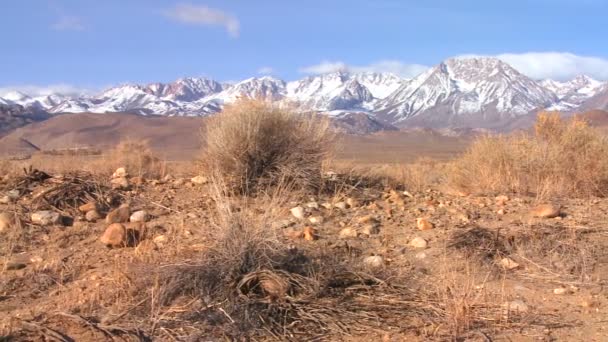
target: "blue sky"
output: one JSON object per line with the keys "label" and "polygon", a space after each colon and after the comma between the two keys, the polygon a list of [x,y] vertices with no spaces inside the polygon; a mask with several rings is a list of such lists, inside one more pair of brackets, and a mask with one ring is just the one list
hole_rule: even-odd
{"label": "blue sky", "polygon": [[565,79],[581,72],[602,79],[608,79],[608,28],[605,23],[608,0],[427,0],[423,1],[371,0],[315,0],[299,1],[277,0],[172,1],[154,0],[7,0],[0,3],[1,22],[0,86],[27,89],[99,89],[116,83],[170,81],[183,76],[205,76],[220,80],[237,80],[267,73],[290,81],[308,74],[342,69],[391,71],[408,78],[448,57],[469,54],[499,56],[531,77]]}

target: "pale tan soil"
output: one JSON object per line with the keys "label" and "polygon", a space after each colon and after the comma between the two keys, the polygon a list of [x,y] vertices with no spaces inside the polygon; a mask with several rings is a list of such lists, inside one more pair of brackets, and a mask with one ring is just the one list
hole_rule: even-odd
{"label": "pale tan soil", "polygon": [[[458,196],[445,191],[431,190],[412,194],[413,198],[403,197],[404,205],[388,202],[381,188],[369,187],[343,194],[358,198],[362,205],[343,210],[337,208],[310,210],[306,215],[322,215],[326,221],[318,227],[319,240],[313,241],[284,239],[284,244],[292,244],[301,250],[334,253],[347,249],[355,263],[372,254],[384,257],[387,271],[406,276],[408,288],[414,291],[437,293],[444,309],[455,303],[464,304],[473,312],[482,306],[498,308],[498,315],[485,317],[457,334],[451,332],[449,318],[441,325],[409,312],[403,312],[403,320],[410,323],[410,328],[394,330],[379,322],[366,333],[359,332],[352,335],[326,335],[326,340],[354,340],[425,341],[430,340],[513,341],[605,341],[607,337],[608,299],[605,287],[608,275],[608,199],[585,200],[567,199],[558,202],[563,205],[563,216],[558,219],[530,218],[529,211],[535,204],[532,198],[511,196],[504,206],[497,204],[494,197]],[[197,316],[206,312],[198,298],[182,298],[164,308],[127,300],[138,296],[125,293],[134,289],[133,284],[153,273],[151,268],[196,263],[208,245],[208,230],[213,229],[214,205],[209,196],[207,185],[148,184],[123,195],[132,200],[134,209],[146,209],[153,215],[143,240],[135,247],[108,249],[97,240],[107,226],[104,222],[88,223],[76,217],[73,226],[42,227],[26,223],[20,232],[1,232],[0,259],[4,265],[11,261],[20,261],[26,265],[24,269],[0,271],[0,334],[7,340],[40,340],[51,329],[77,341],[101,341],[113,339],[138,340],[136,329],[140,330],[140,339],[201,341],[226,339],[235,325],[225,316],[214,317],[214,324]],[[369,214],[379,221],[379,234],[366,237],[340,239],[338,235],[343,226],[362,229],[356,219]],[[529,306],[529,312],[512,320],[499,313],[501,304],[518,298]],[[294,222],[290,229],[299,229],[311,224],[292,218],[288,210],[292,206],[305,204],[307,198],[285,205],[282,219]],[[0,205],[0,211],[27,210],[30,196],[25,196],[16,204]],[[416,235],[425,238],[430,245],[425,249],[414,249],[407,244]],[[516,270],[504,270],[498,264],[502,257],[509,257],[521,265]],[[426,217],[436,228],[426,231],[417,231],[416,224],[417,217]],[[105,327],[122,328],[107,335],[101,330],[78,320],[79,316]],[[342,200],[339,196],[321,195],[314,199],[319,203]],[[574,293],[555,295],[552,290],[561,286],[576,288]],[[153,243],[154,238],[160,235],[167,237],[167,243]],[[485,240],[475,240],[475,231],[485,235]],[[34,187],[34,191],[49,187],[47,182]],[[506,210],[505,216],[495,212],[502,208]],[[457,234],[465,234],[461,240],[456,239]],[[57,316],[56,312],[73,316]]]}

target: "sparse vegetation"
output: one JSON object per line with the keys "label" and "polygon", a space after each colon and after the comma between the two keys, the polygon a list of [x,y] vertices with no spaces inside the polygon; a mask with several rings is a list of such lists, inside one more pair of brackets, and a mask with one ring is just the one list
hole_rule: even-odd
{"label": "sparse vegetation", "polygon": [[508,193],[531,194],[541,198],[548,198],[552,196],[605,196],[608,190],[608,139],[576,117],[568,121],[561,119],[557,113],[540,113],[533,133],[523,133],[506,136],[485,136],[475,141],[468,152],[454,162],[449,172],[449,180],[452,186],[464,190],[481,193]]}
{"label": "sparse vegetation", "polygon": [[234,192],[250,194],[261,188],[280,183],[290,183],[299,188],[319,187],[321,178],[321,167],[331,148],[331,139],[328,120],[316,116],[301,114],[268,103],[248,100],[244,100],[227,107],[219,114],[208,121],[205,136],[205,144],[202,162],[207,173],[221,178]]}

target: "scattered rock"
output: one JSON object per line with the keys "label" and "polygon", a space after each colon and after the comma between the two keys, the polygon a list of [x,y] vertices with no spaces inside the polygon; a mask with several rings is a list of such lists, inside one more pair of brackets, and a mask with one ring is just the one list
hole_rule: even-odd
{"label": "scattered rock", "polygon": [[354,208],[360,206],[360,202],[357,199],[350,197],[346,199],[346,203],[350,208]]}
{"label": "scattered rock", "polygon": [[175,186],[181,186],[185,184],[185,180],[183,178],[179,178],[175,180],[174,180],[172,184]]}
{"label": "scattered rock", "polygon": [[120,223],[113,223],[108,226],[103,234],[100,238],[101,242],[108,247],[125,247],[127,240],[127,231],[124,225]]}
{"label": "scattered rock", "polygon": [[38,211],[31,214],[31,220],[34,224],[38,224],[43,226],[50,225],[55,225],[61,223],[61,218],[60,214],[49,210],[45,210],[43,211]]}
{"label": "scattered rock", "polygon": [[495,212],[499,215],[505,215],[506,213],[505,209],[503,208],[500,209],[496,211],[498,212]]}
{"label": "scattered rock", "polygon": [[562,295],[567,294],[569,293],[568,289],[563,287],[558,287],[560,288],[555,288],[553,291],[554,294],[558,295]]}
{"label": "scattered rock", "polygon": [[343,229],[339,232],[339,236],[341,239],[352,238],[356,238],[358,235],[357,231],[354,229],[350,227],[348,227]]}
{"label": "scattered rock", "polygon": [[316,229],[308,226],[303,229],[303,236],[305,240],[310,241],[316,240],[318,238]]}
{"label": "scattered rock", "polygon": [[97,203],[93,201],[94,202],[89,202],[80,206],[78,209],[80,212],[85,213],[92,211],[97,209]]}
{"label": "scattered rock", "polygon": [[520,265],[516,262],[510,258],[506,257],[500,260],[500,265],[505,269],[510,270],[518,268]]}
{"label": "scattered rock", "polygon": [[148,218],[148,215],[146,211],[142,210],[132,213],[129,219],[130,222],[146,222]]}
{"label": "scattered rock", "polygon": [[414,237],[409,243],[409,245],[415,248],[427,248],[428,244],[428,243],[424,238],[420,237]]}
{"label": "scattered rock", "polygon": [[199,175],[190,179],[191,183],[198,185],[202,185],[208,183],[208,181],[207,177],[200,175]]}
{"label": "scattered rock", "polygon": [[500,206],[504,206],[509,200],[509,197],[505,195],[500,195],[495,197],[496,204]]}
{"label": "scattered rock", "polygon": [[112,174],[112,178],[126,178],[128,175],[126,170],[125,167],[120,167],[115,170],[116,171]]}
{"label": "scattered rock", "polygon": [[0,213],[0,232],[3,232],[7,230],[12,226],[13,222],[13,215],[10,214],[5,212],[1,212],[3,213]]}
{"label": "scattered rock", "polygon": [[533,217],[546,218],[553,218],[557,217],[561,215],[561,207],[557,205],[551,204],[542,204],[532,209],[531,214]]}
{"label": "scattered rock", "polygon": [[334,204],[334,208],[335,206],[336,208],[344,210],[347,209],[347,204],[344,202],[338,202]]}
{"label": "scattered rock", "polygon": [[303,207],[299,206],[291,209],[290,210],[291,213],[295,218],[300,219],[304,219],[305,217],[305,212]]}
{"label": "scattered rock", "polygon": [[128,221],[130,217],[130,208],[128,204],[124,204],[119,207],[109,212],[106,217],[106,223],[110,224],[117,223],[123,223],[128,222]]}
{"label": "scattered rock", "polygon": [[528,305],[521,300],[514,300],[503,304],[503,306],[508,312],[515,313],[524,313],[529,311],[529,309]]}
{"label": "scattered rock", "polygon": [[102,218],[102,217],[98,211],[96,210],[91,210],[85,213],[85,220],[89,222],[94,222]]}
{"label": "scattered rock", "polygon": [[1,196],[0,199],[0,204],[7,204],[11,203],[11,200],[9,196],[7,195],[3,196]]}
{"label": "scattered rock", "polygon": [[323,203],[320,205],[326,209],[330,209],[334,206],[330,203],[327,202]]}
{"label": "scattered rock", "polygon": [[418,230],[424,231],[425,230],[429,230],[434,228],[434,226],[431,222],[424,218],[417,218],[416,222]]}
{"label": "scattered rock", "polygon": [[321,224],[325,221],[324,220],[323,216],[311,216],[313,217],[309,217],[309,219],[310,223],[315,224]]}
{"label": "scattered rock", "polygon": [[384,258],[380,256],[376,255],[372,255],[374,256],[369,256],[365,258],[364,257],[363,263],[367,266],[373,268],[380,268],[384,266]]}

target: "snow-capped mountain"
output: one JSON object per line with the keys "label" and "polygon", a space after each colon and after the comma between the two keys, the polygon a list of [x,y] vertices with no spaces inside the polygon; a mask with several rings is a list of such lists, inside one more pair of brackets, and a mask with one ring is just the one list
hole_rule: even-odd
{"label": "snow-capped mountain", "polygon": [[577,108],[590,98],[597,94],[601,90],[604,83],[593,79],[585,75],[580,75],[569,81],[562,82],[551,80],[544,80],[539,83],[555,93],[559,100],[556,104],[552,105],[549,109],[552,110],[569,111]]}
{"label": "snow-capped mountain", "polygon": [[469,123],[474,121],[481,127],[503,120],[527,114],[536,109],[541,109],[551,105],[558,100],[554,93],[505,63],[495,58],[457,58],[447,60],[403,85],[392,94],[380,102],[377,108],[388,121],[407,125],[406,120],[416,125],[427,125],[433,127],[444,127]]}
{"label": "snow-capped mountain", "polygon": [[199,116],[212,114],[240,98],[256,98],[289,103],[303,110],[323,112],[336,118],[343,118],[343,114],[356,113],[390,124],[401,126],[444,128],[456,127],[493,128],[504,126],[507,121],[517,121],[540,109],[552,109],[572,112],[581,108],[592,109],[605,105],[608,91],[608,85],[585,76],[579,76],[569,82],[559,82],[550,80],[534,81],[497,58],[451,58],[410,80],[389,73],[355,72],[340,71],[307,77],[289,82],[269,76],[247,79],[239,82],[223,83],[207,78],[181,78],[171,83],[127,84],[113,87],[95,95],[72,96],[57,94],[33,97],[18,91],[0,93],[0,104],[18,105],[51,113],[105,112],[128,112],[146,115]]}

